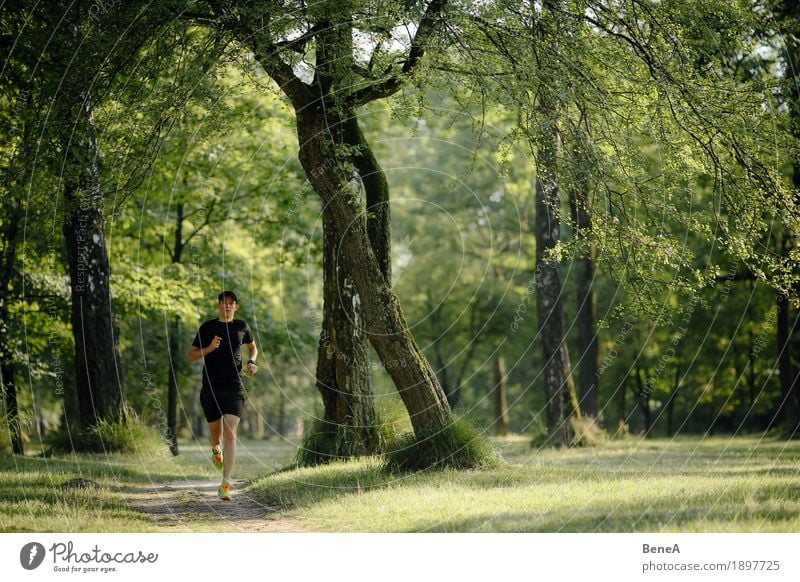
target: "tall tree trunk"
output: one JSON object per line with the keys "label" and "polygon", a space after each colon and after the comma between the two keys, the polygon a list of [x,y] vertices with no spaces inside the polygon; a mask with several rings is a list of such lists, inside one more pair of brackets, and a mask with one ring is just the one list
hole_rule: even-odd
{"label": "tall tree trunk", "polygon": [[2,237],[2,262],[0,262],[0,391],[5,411],[5,421],[10,434],[13,453],[20,455],[24,454],[24,443],[18,409],[17,393],[15,380],[16,374],[16,365],[13,358],[13,351],[10,344],[10,336],[7,324],[9,317],[8,307],[12,299],[12,281],[15,271],[16,252],[20,222],[22,218],[21,206],[12,199],[10,211],[6,218],[7,222]]}
{"label": "tall tree trunk", "polygon": [[781,389],[781,408],[786,427],[790,434],[794,433],[798,426],[798,417],[797,380],[792,361],[789,298],[781,292],[776,295],[777,311],[777,355],[779,367],[779,374]]}
{"label": "tall tree trunk", "polygon": [[349,109],[343,122],[343,141],[354,150],[351,156],[351,160],[358,174],[364,188],[367,217],[367,230],[370,244],[387,284],[392,286],[391,251],[391,215],[389,186],[384,172],[368,143],[361,128],[355,111]]}
{"label": "tall tree trunk", "polygon": [[[323,323],[318,346],[316,385],[322,397],[324,407],[323,430],[333,436],[341,432],[348,434],[345,439],[326,439],[317,442],[347,442],[347,450],[319,451],[321,455],[333,453],[337,456],[365,455],[375,452],[379,444],[375,425],[376,417],[369,365],[369,351],[360,299],[346,267],[338,258],[341,237],[337,235],[336,225],[327,207],[323,207]],[[351,161],[365,192],[367,208],[367,228],[370,245],[379,260],[381,270],[388,281],[391,275],[388,191],[388,185],[377,161],[368,146],[354,111],[346,111],[342,120],[330,115],[330,127],[335,141],[349,147]]]}
{"label": "tall tree trunk", "polygon": [[495,380],[494,392],[495,418],[494,422],[495,432],[496,436],[504,436],[509,434],[510,430],[510,425],[507,402],[507,393],[506,370],[503,356],[498,354],[495,358]]}
{"label": "tall tree trunk", "polygon": [[8,360],[1,365],[0,374],[0,385],[4,397],[5,419],[11,439],[12,449],[12,453],[20,455],[24,454],[24,445],[21,425],[18,408],[15,378],[16,366]]}
{"label": "tall tree trunk", "polygon": [[556,169],[555,170],[557,130],[553,116],[545,108],[543,116],[546,120],[540,134],[540,142],[537,151],[537,174],[535,187],[536,199],[536,285],[538,290],[537,305],[538,324],[543,366],[543,379],[547,403],[547,425],[554,444],[569,446],[575,434],[569,419],[574,416],[580,417],[563,326],[562,285],[559,262],[548,256],[558,243],[560,235],[560,195]]}
{"label": "tall tree trunk", "polygon": [[[596,296],[593,286],[595,275],[595,246],[590,244],[586,254],[577,263],[577,312],[578,341],[580,356],[579,392],[581,409],[587,414],[596,418],[599,413],[599,375],[597,374],[599,358],[599,353],[596,329]],[[576,187],[571,189],[569,198],[575,230],[575,238],[584,239],[590,236],[591,220],[589,212],[588,182],[580,175],[576,180]],[[580,156],[575,160],[580,164]]]}
{"label": "tall tree trunk", "polygon": [[364,210],[356,193],[352,190],[346,170],[333,155],[336,145],[326,138],[325,118],[309,108],[296,111],[301,163],[312,185],[323,201],[331,224],[335,227],[337,240],[336,248],[341,249],[341,262],[356,288],[351,298],[362,306],[366,325],[367,337],[392,378],[409,413],[416,434],[442,428],[450,421],[449,406],[434,371],[413,339],[398,300],[381,270],[379,262],[370,244]]}
{"label": "tall tree trunk", "polygon": [[756,360],[754,352],[754,341],[752,328],[748,332],[748,397],[750,414],[754,415],[756,399],[755,366]]}
{"label": "tall tree trunk", "polygon": [[619,412],[620,421],[623,425],[627,423],[628,414],[627,407],[627,387],[630,374],[631,373],[627,372],[622,380],[622,384],[620,389]]}
{"label": "tall tree trunk", "polygon": [[167,400],[167,432],[166,436],[168,441],[171,453],[175,456],[179,454],[177,438],[177,408],[178,394],[177,367],[182,360],[179,356],[180,350],[180,316],[174,315],[170,323],[169,339],[170,361],[171,359],[168,377]]}
{"label": "tall tree trunk", "polygon": [[680,367],[676,361],[673,389],[670,394],[666,405],[667,407],[667,436],[671,437],[675,435],[674,426],[674,415],[675,403],[678,396],[680,385]]}
{"label": "tall tree trunk", "polygon": [[[349,451],[336,451],[344,456],[369,454],[376,451],[378,444],[375,425],[376,417],[369,365],[369,353],[361,304],[352,279],[348,276],[346,266],[338,260],[340,238],[328,209],[323,208],[323,326],[318,347],[316,385],[322,396],[324,408],[324,431],[347,431]],[[337,142],[350,146],[350,158],[364,189],[366,199],[368,239],[386,281],[391,282],[391,251],[389,189],[384,173],[372,152],[360,127],[355,111],[348,110],[340,121],[333,123],[332,130]]]}
{"label": "tall tree trunk", "polygon": [[[778,295],[778,345],[780,380],[782,389],[784,417],[789,435],[796,437],[800,436],[800,369],[796,369],[792,362],[792,331],[789,324],[791,320],[788,297]],[[789,106],[790,128],[795,139],[800,140],[800,70],[800,8],[795,0],[780,0],[772,3],[771,7],[780,18],[779,24],[785,32],[784,36],[787,64],[786,69],[789,75],[786,80],[787,93],[786,97]],[[795,231],[792,235],[788,234],[783,236],[781,253],[783,257],[790,257],[800,244],[800,239]],[[792,177],[794,188],[794,201],[796,206],[800,205],[800,164],[797,160],[796,156],[792,156]],[[790,293],[796,297],[800,291],[800,285],[795,283]],[[795,274],[798,274],[798,267],[795,261]]]}
{"label": "tall tree trunk", "polygon": [[[177,438],[177,417],[178,383],[177,374],[178,368],[184,359],[179,355],[181,351],[180,332],[180,316],[176,314],[171,320],[169,330],[169,353],[170,359],[169,364],[167,390],[167,424],[166,435],[171,452],[175,457],[179,454]],[[176,264],[181,262],[184,245],[182,230],[184,217],[184,205],[181,201],[176,204],[176,216],[172,263]]]}
{"label": "tall tree trunk", "polygon": [[707,387],[709,394],[709,423],[707,431],[708,436],[714,436],[716,417],[715,404],[715,382],[713,376]]}
{"label": "tall tree trunk", "polygon": [[[364,455],[373,452],[376,446],[374,401],[369,374],[368,350],[360,299],[353,282],[337,256],[340,246],[336,225],[328,209],[323,209],[323,323],[318,346],[316,385],[322,397],[324,408],[324,432],[330,432],[332,438],[326,442],[336,442],[335,434],[344,431],[347,435],[348,451],[336,450],[336,456]],[[324,456],[334,451],[318,451]]]}
{"label": "tall tree trunk", "polygon": [[645,389],[645,383],[643,379],[643,373],[637,361],[636,368],[636,375],[637,385],[639,392],[639,402],[643,417],[643,427],[644,435],[647,436],[651,429],[651,422],[650,399],[649,389]]}
{"label": "tall tree trunk", "polygon": [[92,114],[92,102],[88,95],[81,93],[81,102],[74,119],[74,133],[64,145],[70,166],[66,173],[64,186],[66,215],[63,230],[67,247],[72,305],[71,318],[75,344],[76,386],[81,424],[93,427],[102,418],[113,421],[124,417],[124,400],[121,376],[119,369],[120,360],[114,313],[110,291],[110,269],[105,242],[103,200],[100,183],[100,156]]}

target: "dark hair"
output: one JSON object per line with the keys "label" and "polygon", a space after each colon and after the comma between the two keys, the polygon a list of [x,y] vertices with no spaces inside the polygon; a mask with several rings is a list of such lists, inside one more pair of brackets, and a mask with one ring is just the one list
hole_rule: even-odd
{"label": "dark hair", "polygon": [[235,292],[227,290],[219,294],[218,299],[218,303],[222,302],[224,298],[228,297],[233,298],[234,302],[238,303],[238,298]]}

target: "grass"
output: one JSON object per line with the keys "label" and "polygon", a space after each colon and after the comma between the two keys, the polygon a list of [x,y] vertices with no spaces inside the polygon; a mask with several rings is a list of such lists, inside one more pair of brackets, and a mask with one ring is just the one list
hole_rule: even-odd
{"label": "grass", "polygon": [[114,421],[103,419],[95,426],[87,429],[79,429],[75,428],[61,431],[49,435],[47,442],[53,451],[63,453],[77,450],[95,453],[109,453],[146,454],[151,457],[170,457],[170,452],[166,440],[157,429],[144,423],[131,411],[126,418],[121,418]]}
{"label": "grass", "polygon": [[615,441],[597,449],[531,450],[527,436],[493,441],[508,463],[490,470],[445,471],[410,474],[386,474],[376,458],[334,463],[325,467],[273,474],[256,481],[251,488],[261,499],[301,518],[308,528],[332,531],[391,532],[427,531],[446,532],[589,532],[674,531],[798,531],[800,519],[800,442],[762,441],[754,437]]}
{"label": "grass", "polygon": [[[207,443],[181,442],[179,457],[146,455],[139,451],[128,454],[73,454],[43,457],[33,444],[27,445],[25,457],[0,455],[0,532],[46,531],[73,532],[152,532],[161,530],[147,515],[129,508],[125,502],[126,491],[133,487],[145,487],[173,481],[218,478],[220,473],[211,466]],[[295,447],[288,442],[240,441],[237,478],[254,478],[284,466],[292,457]],[[195,525],[201,531],[209,531],[220,525],[208,519]]]}
{"label": "grass", "polygon": [[[488,469],[390,473],[378,457],[332,462],[323,466],[277,470],[291,463],[296,448],[290,443],[274,441],[242,442],[236,477],[250,479],[248,489],[259,499],[298,519],[308,529],[323,531],[403,532],[407,531],[556,532],[702,531],[790,532],[800,530],[800,442],[750,437],[722,437],[611,441],[600,447],[572,449],[531,449],[529,436],[491,440],[505,462]],[[124,501],[125,487],[185,479],[205,479],[216,475],[208,461],[205,443],[181,443],[181,456],[146,462],[136,455],[73,455],[55,458],[0,456],[0,510],[2,531],[157,531],[160,527],[146,516],[127,508]],[[197,518],[196,531],[212,531],[214,523]],[[81,489],[77,477],[94,482]]]}
{"label": "grass", "polygon": [[442,429],[417,435],[412,432],[399,440],[387,456],[387,468],[391,471],[411,472],[424,470],[449,468],[458,469],[491,469],[500,466],[501,461],[496,452],[491,446],[486,436],[465,419],[455,419]]}

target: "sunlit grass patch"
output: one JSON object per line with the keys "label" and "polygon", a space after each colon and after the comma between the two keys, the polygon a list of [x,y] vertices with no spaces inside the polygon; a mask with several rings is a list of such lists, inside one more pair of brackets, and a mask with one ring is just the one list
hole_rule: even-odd
{"label": "sunlit grass patch", "polygon": [[683,531],[744,531],[796,531],[800,524],[800,446],[796,443],[764,441],[754,438],[725,439],[631,440],[611,442],[599,448],[567,450],[533,449],[519,437],[494,441],[509,463],[490,470],[448,470],[398,475],[383,471],[377,458],[332,464],[322,469],[287,471],[255,481],[252,490],[264,500],[299,517],[314,528],[335,531],[448,531],[522,532]]}

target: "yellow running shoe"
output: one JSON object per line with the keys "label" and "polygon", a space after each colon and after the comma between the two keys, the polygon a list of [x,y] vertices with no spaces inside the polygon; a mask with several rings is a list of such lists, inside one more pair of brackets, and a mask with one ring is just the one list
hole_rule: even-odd
{"label": "yellow running shoe", "polygon": [[223,456],[221,448],[219,446],[212,449],[212,460],[215,468],[219,469],[223,469]]}
{"label": "yellow running shoe", "polygon": [[227,500],[231,500],[231,485],[227,482],[223,482],[220,486],[218,490],[218,495],[220,499]]}

